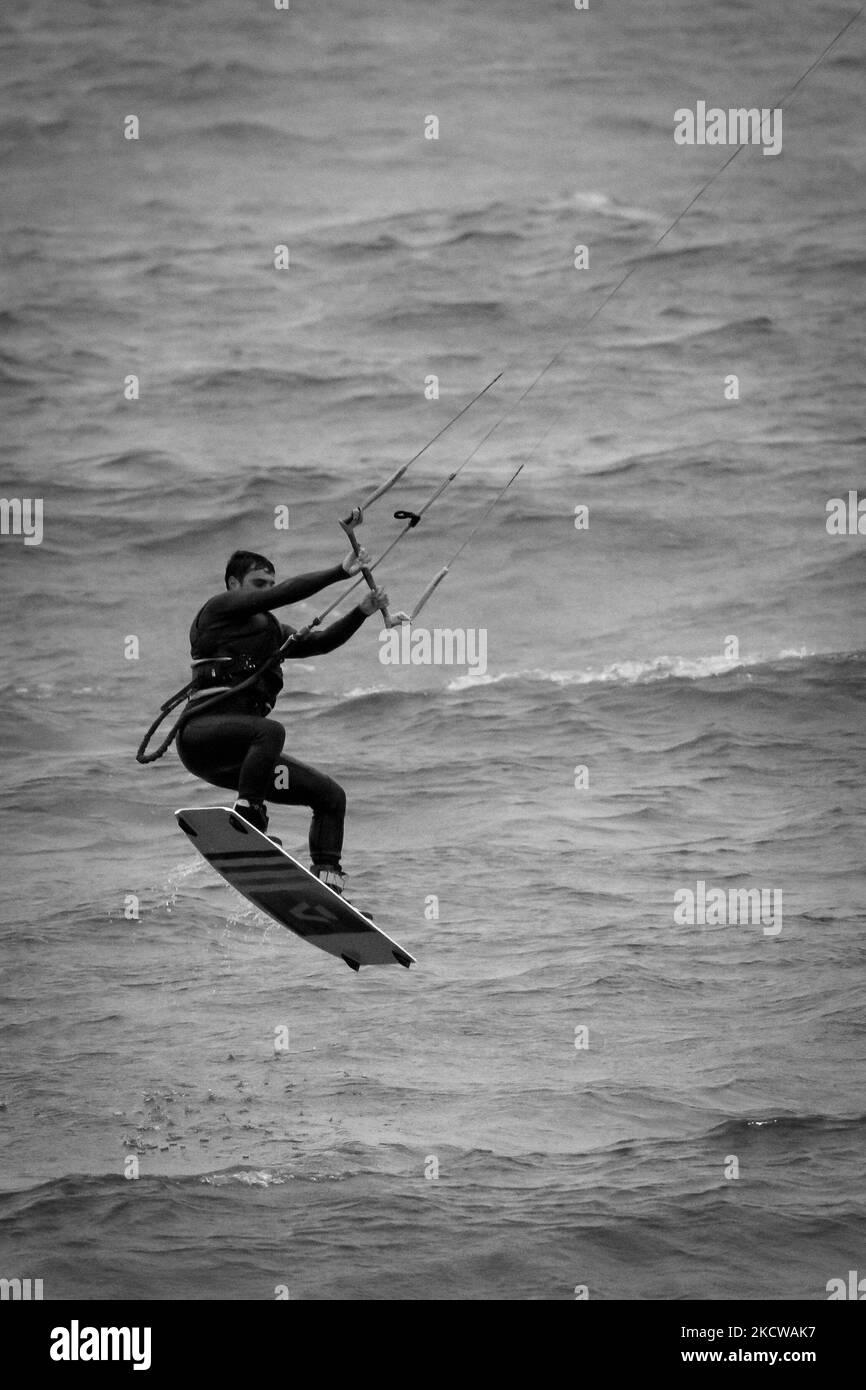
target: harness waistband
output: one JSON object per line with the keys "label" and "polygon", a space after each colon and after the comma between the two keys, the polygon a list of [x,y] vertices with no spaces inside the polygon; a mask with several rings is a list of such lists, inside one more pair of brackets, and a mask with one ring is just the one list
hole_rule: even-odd
{"label": "harness waistband", "polygon": [[[253,690],[240,692],[237,698],[251,707],[249,712],[260,714],[263,718],[270,714],[274,706]],[[214,686],[190,692],[188,696],[188,705],[196,701],[204,701],[213,696],[222,693],[229,694],[234,692],[235,686]],[[214,714],[218,714],[220,707],[218,703],[213,710]]]}
{"label": "harness waistband", "polygon": [[218,692],[233,690],[235,688],[231,686],[210,686],[205,688],[194,690],[189,693],[188,700],[191,701],[202,698],[206,698]]}
{"label": "harness waistband", "polygon": [[[274,707],[276,697],[282,687],[282,679],[278,672],[261,670],[261,657],[257,660],[248,651],[238,653],[191,659],[192,673],[191,691],[188,698],[190,706],[193,701],[204,704],[209,697],[230,697],[239,686],[249,683],[249,678],[259,671],[259,678],[252,683],[250,688],[238,692],[241,706],[251,713],[268,715]],[[219,700],[214,709],[219,708]]]}

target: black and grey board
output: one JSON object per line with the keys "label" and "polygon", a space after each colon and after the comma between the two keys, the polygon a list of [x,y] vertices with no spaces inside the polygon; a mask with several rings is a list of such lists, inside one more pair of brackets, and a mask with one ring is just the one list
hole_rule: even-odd
{"label": "black and grey board", "polygon": [[258,908],[314,946],[343,960],[355,972],[363,965],[399,964],[408,968],[416,959],[350,904],[266,836],[227,807],[183,808],[175,813],[179,825],[196,849],[227,882]]}

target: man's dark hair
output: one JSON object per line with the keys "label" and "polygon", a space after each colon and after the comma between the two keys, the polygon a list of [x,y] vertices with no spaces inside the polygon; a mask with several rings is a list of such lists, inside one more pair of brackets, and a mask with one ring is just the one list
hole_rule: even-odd
{"label": "man's dark hair", "polygon": [[266,557],[254,552],[242,550],[237,550],[230,556],[225,572],[225,586],[229,588],[229,580],[233,577],[242,582],[246,574],[254,570],[264,570],[272,574],[275,573],[274,566]]}

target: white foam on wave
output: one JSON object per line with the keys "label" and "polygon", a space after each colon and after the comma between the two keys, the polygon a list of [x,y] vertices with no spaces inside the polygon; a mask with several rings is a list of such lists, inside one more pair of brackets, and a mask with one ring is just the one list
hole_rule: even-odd
{"label": "white foam on wave", "polygon": [[587,190],[588,191],[576,191],[566,200],[568,206],[597,213],[602,216],[650,224],[665,221],[661,213],[649,209],[621,204],[603,192]]}
{"label": "white foam on wave", "polygon": [[268,1187],[285,1183],[287,1179],[284,1175],[266,1170],[237,1170],[239,1171],[222,1172],[201,1176],[199,1180],[203,1184],[218,1187],[225,1186],[233,1182],[248,1186]]}
{"label": "white foam on wave", "polygon": [[[778,660],[802,660],[819,654],[802,647],[798,649],[784,649],[773,656],[759,655],[730,658],[717,654],[696,658],[662,655],[646,660],[628,659],[613,662],[601,668],[591,668],[581,671],[528,668],[494,674],[469,671],[454,677],[444,685],[446,693],[458,693],[478,687],[518,680],[540,681],[566,686],[602,683],[637,684],[672,678],[698,680],[726,673],[739,668],[759,667]],[[421,693],[434,694],[442,687],[426,687],[421,691],[416,687],[383,683],[353,687],[336,698],[347,701],[400,692],[410,695]],[[335,698],[328,691],[308,692]]]}
{"label": "white foam on wave", "polygon": [[564,686],[604,683],[623,684],[638,684],[673,678],[696,681],[738,669],[762,666],[773,660],[805,659],[816,654],[801,648],[797,650],[783,650],[774,657],[761,656],[730,658],[720,655],[693,658],[658,656],[649,660],[627,660],[614,662],[602,668],[579,671],[548,671],[538,668],[484,675],[468,674],[457,677],[445,687],[450,692],[458,692],[478,686],[519,679],[541,681]]}
{"label": "white foam on wave", "polygon": [[354,688],[343,694],[342,698],[346,700],[352,700],[385,693],[392,693],[394,687],[385,683],[380,685],[366,686],[359,686]]}

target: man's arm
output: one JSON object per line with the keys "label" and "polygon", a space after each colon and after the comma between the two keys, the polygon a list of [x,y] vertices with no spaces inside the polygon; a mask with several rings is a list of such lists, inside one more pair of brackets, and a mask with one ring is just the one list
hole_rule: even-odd
{"label": "man's arm", "polygon": [[271,610],[302,601],[326,587],[347,577],[347,572],[342,563],[329,569],[298,576],[267,588],[246,590],[242,589],[227,590],[208,601],[208,619],[223,615],[242,616]]}
{"label": "man's arm", "polygon": [[[330,652],[342,645],[363,625],[367,615],[359,605],[323,630],[312,632],[293,642],[286,649],[283,659],[303,659]],[[284,640],[296,630],[287,625],[282,626]]]}
{"label": "man's arm", "polygon": [[[329,652],[346,642],[372,613],[387,609],[389,601],[387,593],[379,587],[366,594],[357,607],[322,631],[311,633],[289,645],[283,659],[299,659]],[[284,641],[296,631],[292,627],[280,624]],[[394,614],[394,621],[409,621],[407,614]]]}

